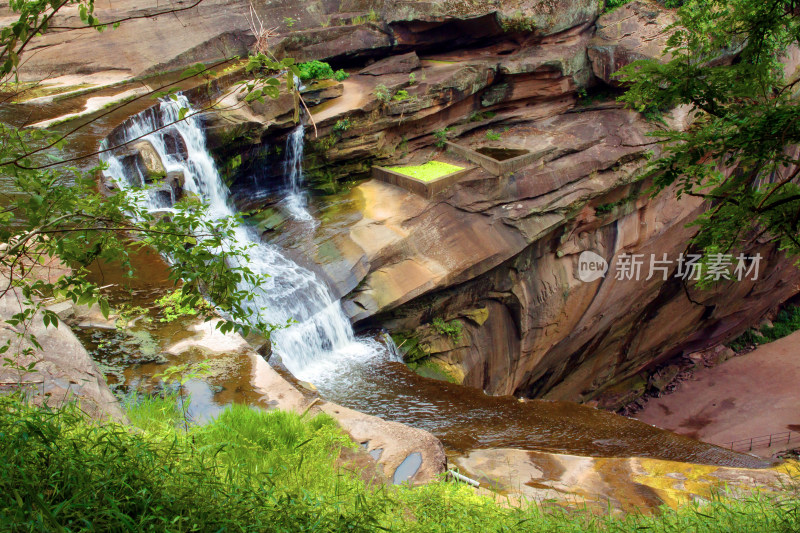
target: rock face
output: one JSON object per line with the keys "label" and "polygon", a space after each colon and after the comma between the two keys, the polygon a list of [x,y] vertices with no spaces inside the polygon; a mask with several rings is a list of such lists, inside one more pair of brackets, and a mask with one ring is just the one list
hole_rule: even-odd
{"label": "rock face", "polygon": [[[614,80],[611,74],[634,59],[658,56],[672,16],[653,3],[635,2],[597,18],[598,3],[585,0],[486,2],[435,1],[343,2],[335,9],[326,3],[256,2],[256,10],[268,26],[284,24],[275,40],[276,51],[302,60],[324,58],[357,67],[328,100],[310,108],[319,136],[307,135],[305,170],[312,186],[336,189],[336,179],[366,176],[372,164],[420,163],[433,157],[459,159],[435,147],[444,139],[474,149],[487,148],[487,140],[537,155],[526,167],[498,176],[476,168],[453,187],[429,200],[372,180],[355,187],[340,203],[327,207],[312,238],[269,215],[262,225],[266,237],[324,275],[355,323],[366,326],[380,325],[419,341],[423,354],[460,382],[493,393],[587,401],[630,382],[675,356],[700,350],[734,336],[795,292],[799,272],[769,244],[754,241],[743,252],[762,257],[758,281],[727,282],[704,292],[675,278],[677,260],[693,233],[686,227],[705,207],[691,197],[679,201],[668,191],[653,199],[636,180],[651,155],[659,155],[647,134],[658,127],[610,100],[585,104],[581,96]],[[211,120],[210,146],[221,147],[241,130],[251,146],[266,140],[278,146],[289,127],[290,101],[248,105]],[[619,261],[631,254],[670,260],[666,278],[642,272],[639,279],[617,279]],[[586,283],[578,273],[581,253],[593,251],[612,267],[606,276]],[[222,15],[219,3],[207,4],[206,21],[236,16],[243,6],[237,0]],[[432,324],[437,317],[462,333],[446,336]],[[685,127],[691,119],[680,109],[667,119]],[[186,55],[162,56],[178,44],[171,42],[160,58],[174,65]],[[243,27],[240,19],[224,31]]]}
{"label": "rock face", "polygon": [[635,1],[624,5],[603,16],[596,25],[596,34],[587,50],[595,75],[606,83],[620,85],[614,75],[619,69],[637,60],[644,59],[660,59],[667,40],[671,32],[666,29],[676,21],[676,14],[660,9],[658,5],[646,2]]}
{"label": "rock face", "polygon": [[[415,1],[386,2],[375,0],[338,2],[285,0],[205,0],[194,6],[179,4],[166,6],[156,0],[121,0],[113,2],[97,1],[95,13],[101,22],[124,20],[118,28],[100,33],[92,29],[78,29],[81,25],[76,6],[62,9],[50,24],[54,28],[68,28],[68,46],[63,32],[54,31],[32,40],[29,57],[25,57],[24,79],[52,78],[77,74],[117,80],[155,72],[176,69],[199,62],[209,62],[246,53],[255,40],[250,23],[276,29],[277,34],[273,41],[276,51],[302,61],[330,57],[367,57],[395,46],[457,39],[453,44],[474,42],[491,35],[522,34],[551,35],[594,20],[600,5],[593,0],[525,0],[477,2],[461,1]],[[10,17],[15,16],[4,6],[0,15]],[[176,13],[154,16],[174,8]],[[251,15],[252,3],[255,20]]]}
{"label": "rock face", "polygon": [[[334,136],[330,145],[316,147],[307,167],[351,169],[363,157],[403,164],[457,155],[433,150],[434,132],[445,132],[450,141],[474,148],[485,146],[489,130],[500,134],[499,144],[539,154],[533,163],[508,175],[495,176],[476,168],[452,188],[429,201],[373,180],[355,187],[346,199],[350,207],[321,215],[325,222],[311,241],[289,230],[271,237],[275,243],[292,248],[327,277],[354,322],[366,326],[381,325],[409,339],[449,376],[464,384],[492,393],[586,401],[608,392],[624,397],[638,375],[646,387],[648,372],[671,358],[698,351],[733,337],[797,291],[798,271],[770,245],[752,241],[742,253],[762,256],[758,281],[725,282],[707,291],[675,278],[678,256],[685,251],[693,230],[685,228],[705,207],[690,197],[678,201],[669,190],[651,200],[646,183],[635,182],[648,159],[659,150],[646,135],[657,127],[611,101],[581,106],[576,94],[600,82],[628,60],[656,54],[643,44],[661,37],[667,20],[654,4],[637,3],[599,18],[597,35],[581,24],[555,35],[519,42],[501,36],[486,46],[425,56],[414,73],[417,83],[409,83],[406,73],[350,77],[340,101],[313,113],[323,137],[337,121],[348,117],[353,127]],[[606,70],[594,52],[613,29],[632,52]],[[612,267],[606,277],[584,283],[577,272],[584,251],[595,252]],[[617,264],[634,253],[646,262],[638,279],[622,279]],[[380,83],[393,95],[402,87],[410,97],[381,104],[372,91]],[[670,265],[665,275],[647,277],[650,257],[661,259],[665,253]],[[462,329],[457,339],[430,326],[437,317]],[[432,23],[452,16],[435,4],[426,20]],[[666,120],[687,125],[686,112],[678,110]]]}
{"label": "rock face", "polygon": [[[23,332],[24,325],[12,326],[4,322],[20,312],[23,299],[20,293],[12,290],[0,299],[0,319],[4,321],[0,332],[0,345],[11,342],[10,350],[3,356],[14,360],[16,367],[3,366],[0,370],[0,388],[6,391],[13,390],[18,387],[30,392],[34,402],[43,403],[55,408],[69,401],[77,401],[84,412],[99,420],[112,419],[123,422],[126,418],[120,406],[105,382],[105,378],[80,342],[66,325],[60,322],[56,326],[44,327],[41,313],[34,316],[26,333],[34,336],[43,349],[38,350],[29,341],[19,335]],[[18,367],[26,367],[34,363],[33,371],[19,370]]]}

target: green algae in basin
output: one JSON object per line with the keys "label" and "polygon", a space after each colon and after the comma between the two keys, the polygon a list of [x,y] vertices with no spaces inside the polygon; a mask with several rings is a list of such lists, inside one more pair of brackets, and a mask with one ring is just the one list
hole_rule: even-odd
{"label": "green algae in basin", "polygon": [[464,168],[458,166],[438,161],[430,161],[422,165],[412,166],[407,166],[387,167],[387,169],[416,179],[424,182],[428,182],[452,173],[462,170]]}

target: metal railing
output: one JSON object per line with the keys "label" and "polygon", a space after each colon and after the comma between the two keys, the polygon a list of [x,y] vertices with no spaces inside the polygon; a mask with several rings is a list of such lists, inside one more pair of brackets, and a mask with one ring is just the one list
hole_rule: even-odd
{"label": "metal railing", "polygon": [[768,448],[773,446],[791,444],[793,439],[800,447],[800,432],[792,431],[786,431],[757,437],[753,437],[730,442],[727,447],[732,451],[751,451],[756,448]]}

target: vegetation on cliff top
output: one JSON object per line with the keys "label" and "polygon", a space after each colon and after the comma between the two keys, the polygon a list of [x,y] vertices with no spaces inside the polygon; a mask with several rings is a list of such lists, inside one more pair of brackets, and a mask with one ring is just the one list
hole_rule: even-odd
{"label": "vegetation on cliff top", "polygon": [[18,531],[390,531],[428,532],[447,531],[603,532],[607,531],[790,532],[800,527],[800,500],[761,494],[737,502],[717,499],[652,516],[633,514],[623,517],[592,514],[589,510],[565,511],[554,505],[546,509],[481,496],[469,486],[442,481],[415,488],[363,483],[358,470],[338,459],[343,449],[355,447],[328,416],[306,417],[279,411],[264,412],[235,404],[207,426],[177,429],[174,403],[152,399],[141,414],[134,406],[130,418],[145,428],[138,431],[112,423],[101,425],[87,422],[74,404],[57,411],[43,410],[25,403],[17,396],[0,397],[0,487],[0,529]]}
{"label": "vegetation on cliff top", "polygon": [[[655,133],[664,148],[663,156],[652,163],[647,176],[653,178],[656,191],[675,188],[677,194],[704,198],[712,207],[695,222],[699,231],[692,244],[706,252],[705,256],[739,250],[758,236],[767,236],[790,254],[800,254],[800,187],[797,183],[800,167],[796,147],[800,142],[800,109],[796,98],[799,79],[796,72],[785,73],[783,60],[800,39],[800,13],[794,0],[689,0],[678,11],[678,19],[667,42],[665,61],[649,60],[637,61],[622,70],[621,79],[631,86],[621,99],[637,110],[670,110],[685,104],[695,116],[692,127],[685,131],[666,128]],[[736,167],[735,172],[721,168],[722,161]]]}

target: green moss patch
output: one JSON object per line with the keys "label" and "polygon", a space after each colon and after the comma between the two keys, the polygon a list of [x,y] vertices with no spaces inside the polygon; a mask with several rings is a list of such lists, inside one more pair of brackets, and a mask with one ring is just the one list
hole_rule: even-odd
{"label": "green moss patch", "polygon": [[412,166],[406,166],[388,167],[387,169],[424,182],[428,182],[464,169],[458,166],[438,161],[430,161],[422,165]]}

